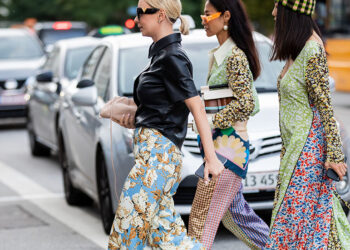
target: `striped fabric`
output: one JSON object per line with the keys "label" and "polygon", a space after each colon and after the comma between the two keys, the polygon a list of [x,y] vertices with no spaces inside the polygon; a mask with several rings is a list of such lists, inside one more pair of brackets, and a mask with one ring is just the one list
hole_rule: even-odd
{"label": "striped fabric", "polygon": [[314,12],[316,4],[316,0],[275,0],[275,2],[279,3],[279,1],[282,5],[287,7],[293,10],[302,14],[308,15],[312,15]]}
{"label": "striped fabric", "polygon": [[241,184],[241,178],[230,170],[225,169],[218,180],[216,185],[209,209],[202,237],[201,242],[207,249],[211,249],[217,230],[222,219],[225,213],[228,209],[238,191]]}
{"label": "striped fabric", "polygon": [[269,233],[269,230],[259,217],[255,213],[245,200],[242,191],[243,186],[242,183],[240,189],[235,197],[233,203],[231,204],[222,221],[225,227],[233,233],[236,237],[240,239],[248,246],[252,249],[259,249],[264,246],[267,241],[267,237]]}
{"label": "striped fabric", "polygon": [[242,179],[237,175],[231,171],[226,169],[220,176],[216,182],[212,181],[206,187],[202,179],[199,181],[192,208],[189,221],[189,228],[188,232],[189,236],[197,238],[207,249],[211,249],[220,221],[222,221],[225,227],[252,249],[262,249],[267,241],[268,237],[269,229],[265,222],[260,219],[249,206],[245,200],[242,193]]}

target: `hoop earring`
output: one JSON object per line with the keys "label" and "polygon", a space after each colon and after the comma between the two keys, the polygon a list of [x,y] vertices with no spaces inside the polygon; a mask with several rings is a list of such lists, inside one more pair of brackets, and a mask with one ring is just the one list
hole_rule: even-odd
{"label": "hoop earring", "polygon": [[223,28],[224,31],[227,31],[228,29],[228,25],[224,25]]}

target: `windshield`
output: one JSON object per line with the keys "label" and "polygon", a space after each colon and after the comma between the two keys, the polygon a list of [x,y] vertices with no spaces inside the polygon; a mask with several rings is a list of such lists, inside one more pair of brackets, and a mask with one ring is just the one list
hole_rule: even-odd
{"label": "windshield", "polygon": [[[148,65],[149,61],[147,57],[148,53],[148,47],[137,47],[139,48],[124,49],[120,51],[119,64],[119,95],[132,95],[134,82],[139,73]],[[217,46],[217,43],[200,43],[182,44],[189,57],[193,65],[193,76],[195,84],[199,91],[201,86],[205,85],[208,73],[208,66],[209,62],[208,53],[211,49]],[[276,91],[276,85],[278,76],[283,66],[280,61],[272,62],[269,61],[271,46],[267,43],[258,43],[257,47],[262,65],[262,71],[261,75],[254,84],[259,92]]]}
{"label": "windshield", "polygon": [[270,59],[272,47],[269,43],[265,42],[258,42],[256,44],[259,55],[260,62],[261,68],[261,73],[254,83],[255,86],[258,92],[265,92],[276,91],[277,89],[277,80],[280,73],[282,69],[284,64],[280,61],[270,61]]}
{"label": "windshield", "polygon": [[85,29],[78,29],[64,30],[44,29],[40,31],[39,36],[45,45],[52,44],[59,40],[85,36],[87,34],[86,33]]}
{"label": "windshield", "polygon": [[0,60],[25,60],[30,59],[39,58],[43,56],[43,51],[38,41],[33,38],[29,36],[0,36]]}
{"label": "windshield", "polygon": [[89,47],[85,47],[73,49],[68,50],[67,53],[65,63],[65,76],[70,79],[74,79],[77,75],[81,66],[83,64],[90,53],[95,47],[96,46],[87,46]]}

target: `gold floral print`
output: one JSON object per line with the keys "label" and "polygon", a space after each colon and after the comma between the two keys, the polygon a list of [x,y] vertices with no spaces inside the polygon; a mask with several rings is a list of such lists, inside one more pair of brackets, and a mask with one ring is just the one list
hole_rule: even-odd
{"label": "gold floral print", "polygon": [[213,125],[217,128],[225,129],[233,126],[236,121],[247,121],[254,109],[254,99],[252,89],[252,85],[253,77],[249,67],[248,59],[242,50],[240,50],[236,45],[232,50],[232,55],[228,59],[226,67],[227,76],[228,84],[233,91],[233,96],[234,100],[230,102],[227,106],[215,115],[213,119]]}
{"label": "gold floral print", "polygon": [[321,117],[322,123],[324,127],[326,135],[327,147],[327,157],[326,161],[336,163],[344,162],[344,156],[341,150],[342,145],[332,106],[331,103],[329,85],[329,75],[326,56],[324,49],[319,44],[319,53],[314,54],[307,62],[305,76],[305,80],[310,100],[314,103]]}

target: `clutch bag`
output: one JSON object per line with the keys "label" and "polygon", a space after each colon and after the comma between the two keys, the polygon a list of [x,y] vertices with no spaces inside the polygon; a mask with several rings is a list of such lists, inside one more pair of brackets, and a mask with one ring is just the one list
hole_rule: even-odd
{"label": "clutch bag", "polygon": [[137,109],[137,105],[134,102],[132,98],[122,97],[118,96],[113,98],[105,104],[102,108],[100,112],[100,117],[105,118],[111,119],[113,121],[119,123],[124,115],[130,114],[130,115],[134,120],[135,118],[135,114]]}

